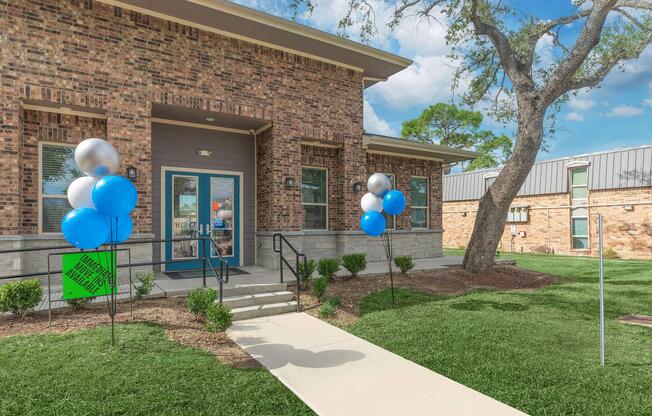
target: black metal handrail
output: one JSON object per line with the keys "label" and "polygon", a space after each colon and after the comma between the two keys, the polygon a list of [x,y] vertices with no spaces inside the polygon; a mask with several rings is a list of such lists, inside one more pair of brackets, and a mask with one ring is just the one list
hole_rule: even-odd
{"label": "black metal handrail", "polygon": [[[296,281],[297,313],[300,311],[300,277],[301,273],[300,266],[300,259],[303,258],[303,270],[307,270],[307,258],[305,254],[301,253],[297,250],[294,247],[281,233],[275,233],[273,236],[273,251],[279,254],[280,283],[284,283],[284,264],[288,267],[295,277]],[[291,249],[295,256],[296,263],[294,269],[283,254],[283,242]],[[278,248],[277,245],[277,238],[278,240]]]}
{"label": "black metal handrail", "polygon": [[[206,237],[214,249],[220,262],[219,267],[219,275],[213,266],[210,255],[206,259],[206,254],[207,252],[204,244],[204,254],[203,259],[204,265],[207,259],[210,267],[218,282],[219,288],[219,302],[222,303],[223,301],[223,285],[229,283],[229,266],[228,261],[224,259],[222,252],[222,248],[218,246],[216,242],[210,234]],[[207,241],[205,237],[204,242]],[[226,273],[223,272],[226,270]],[[223,278],[226,276],[226,279]]]}

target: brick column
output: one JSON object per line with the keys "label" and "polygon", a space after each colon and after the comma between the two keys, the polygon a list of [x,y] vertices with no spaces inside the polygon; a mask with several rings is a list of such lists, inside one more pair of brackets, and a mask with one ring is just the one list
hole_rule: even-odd
{"label": "brick column", "polygon": [[[300,139],[292,137],[291,129],[276,125],[257,137],[257,231],[296,231],[301,229],[301,148]],[[288,176],[295,179],[295,186],[291,189],[285,188],[285,180]]]}
{"label": "brick column", "polygon": [[20,107],[15,78],[9,75],[4,69],[0,68],[0,184],[2,188],[2,196],[0,200],[0,235],[6,235],[19,234],[21,206],[21,159],[20,111]]}
{"label": "brick column", "polygon": [[109,101],[107,116],[107,140],[116,147],[120,155],[121,164],[119,174],[126,176],[127,167],[132,166],[138,168],[138,176],[134,182],[138,191],[138,204],[132,215],[134,226],[134,233],[152,233],[152,204],[151,143],[151,104],[146,97],[126,97],[115,95]]}

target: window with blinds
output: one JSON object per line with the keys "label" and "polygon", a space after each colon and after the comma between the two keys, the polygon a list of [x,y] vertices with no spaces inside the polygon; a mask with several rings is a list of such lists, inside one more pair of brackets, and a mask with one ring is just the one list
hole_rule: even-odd
{"label": "window with blinds", "polygon": [[41,180],[41,197],[40,202],[41,206],[40,215],[41,232],[46,233],[56,233],[61,231],[61,221],[63,217],[68,211],[72,209],[68,202],[66,194],[69,184],[76,178],[83,176],[83,173],[78,169],[74,159],[74,146],[70,145],[42,144],[41,147],[40,174]]}

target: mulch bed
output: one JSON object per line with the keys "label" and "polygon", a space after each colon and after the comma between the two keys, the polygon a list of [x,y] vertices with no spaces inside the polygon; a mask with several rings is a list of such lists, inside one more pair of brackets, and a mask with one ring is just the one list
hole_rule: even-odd
{"label": "mulch bed", "polygon": [[[394,288],[408,288],[428,293],[448,296],[457,295],[473,290],[484,288],[502,290],[531,290],[548,286],[554,282],[554,276],[526,270],[507,265],[497,265],[489,272],[479,275],[472,274],[460,268],[453,268],[438,270],[412,272],[407,275],[394,274]],[[343,277],[334,278],[328,285],[326,296],[340,296],[342,303],[337,312],[342,310],[346,313],[341,316],[336,315],[333,320],[335,324],[340,323],[344,324],[353,322],[358,313],[358,306],[361,299],[367,295],[390,287],[389,274],[359,276],[358,278]],[[307,308],[306,312],[318,317],[319,302],[312,296],[303,291],[301,300]]]}
{"label": "mulch bed", "polygon": [[643,326],[652,328],[652,316],[640,315],[627,315],[620,318],[619,319],[621,322],[631,324]]}
{"label": "mulch bed", "polygon": [[[124,323],[147,322],[160,325],[164,328],[168,338],[183,345],[201,349],[213,353],[218,359],[226,364],[236,368],[259,368],[260,364],[246,353],[224,333],[211,333],[204,330],[202,322],[198,322],[192,314],[186,310],[187,298],[169,298],[167,299],[151,299],[134,302],[134,313],[131,317],[128,303],[118,304],[118,311],[115,322]],[[52,327],[49,327],[47,312],[41,312],[29,314],[21,321],[9,316],[0,317],[0,337],[23,334],[23,335],[43,333],[68,333],[102,325],[111,324],[106,305],[91,305],[81,311],[65,310],[53,310]]]}

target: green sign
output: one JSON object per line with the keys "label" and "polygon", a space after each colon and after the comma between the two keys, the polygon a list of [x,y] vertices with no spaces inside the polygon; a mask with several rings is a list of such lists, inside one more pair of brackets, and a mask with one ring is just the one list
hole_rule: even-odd
{"label": "green sign", "polygon": [[109,252],[84,252],[80,253],[63,254],[62,263],[63,297],[64,300],[92,297],[112,294],[110,284],[112,276],[117,276],[116,269],[116,262],[112,260],[116,254]]}

